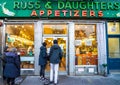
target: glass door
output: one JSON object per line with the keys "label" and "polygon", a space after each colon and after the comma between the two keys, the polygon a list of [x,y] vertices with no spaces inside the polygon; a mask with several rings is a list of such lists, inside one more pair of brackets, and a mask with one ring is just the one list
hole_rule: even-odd
{"label": "glass door", "polygon": [[[67,67],[67,37],[43,37],[43,42],[46,42],[47,44],[47,53],[49,53],[50,49],[50,48],[53,44],[53,40],[56,40],[54,39],[58,40],[58,43],[61,48],[63,52],[63,56],[61,61],[59,65],[59,71],[62,71],[63,72],[67,70],[66,65]],[[50,64],[48,63],[46,67],[46,71],[49,71],[50,69]]]}

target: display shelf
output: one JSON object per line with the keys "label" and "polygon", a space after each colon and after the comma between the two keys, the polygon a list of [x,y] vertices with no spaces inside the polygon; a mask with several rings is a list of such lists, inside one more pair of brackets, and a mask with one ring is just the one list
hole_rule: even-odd
{"label": "display shelf", "polygon": [[26,68],[28,69],[24,68],[21,68],[21,72],[23,70],[36,70],[34,68],[32,69],[28,68],[30,69]]}
{"label": "display shelf", "polygon": [[21,61],[34,61],[34,56],[22,56],[20,57]]}

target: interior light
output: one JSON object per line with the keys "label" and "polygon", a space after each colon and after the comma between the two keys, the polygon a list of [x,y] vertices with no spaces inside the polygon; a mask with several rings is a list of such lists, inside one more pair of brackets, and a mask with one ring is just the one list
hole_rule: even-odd
{"label": "interior light", "polygon": [[22,25],[22,28],[24,28],[24,25]]}
{"label": "interior light", "polygon": [[34,26],[30,25],[31,28]]}
{"label": "interior light", "polygon": [[16,28],[19,26],[15,25],[15,29]]}
{"label": "interior light", "polygon": [[51,40],[48,40],[48,42],[51,42]]}
{"label": "interior light", "polygon": [[87,26],[84,27],[87,28]]}

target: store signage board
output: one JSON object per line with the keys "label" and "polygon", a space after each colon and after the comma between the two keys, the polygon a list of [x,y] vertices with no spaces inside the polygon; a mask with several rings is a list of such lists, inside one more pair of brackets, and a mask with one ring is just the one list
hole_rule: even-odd
{"label": "store signage board", "polygon": [[50,0],[8,0],[1,0],[0,3],[0,17],[14,17],[18,18],[22,17],[31,18],[33,17],[38,18],[70,18],[120,18],[120,0],[99,0],[101,1],[97,0],[88,1],[86,0],[74,0],[76,1],[70,0],[54,0],[56,1]]}

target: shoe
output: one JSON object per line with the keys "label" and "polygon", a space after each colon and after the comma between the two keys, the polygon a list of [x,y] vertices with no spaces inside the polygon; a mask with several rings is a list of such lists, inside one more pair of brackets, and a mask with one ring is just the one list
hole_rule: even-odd
{"label": "shoe", "polygon": [[44,85],[49,85],[54,84],[53,81],[48,81],[50,82],[45,82]]}
{"label": "shoe", "polygon": [[44,82],[44,85],[49,85],[50,83],[51,82],[48,81]]}
{"label": "shoe", "polygon": [[48,82],[50,81],[46,78],[42,78],[42,82]]}
{"label": "shoe", "polygon": [[54,83],[54,85],[57,85],[57,83]]}
{"label": "shoe", "polygon": [[44,79],[42,78],[44,77],[40,77],[40,80]]}

